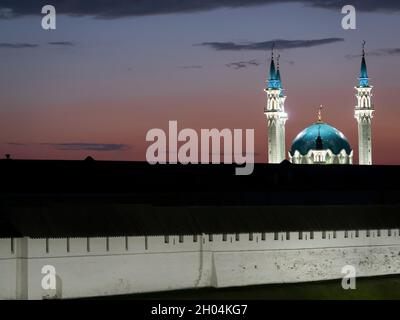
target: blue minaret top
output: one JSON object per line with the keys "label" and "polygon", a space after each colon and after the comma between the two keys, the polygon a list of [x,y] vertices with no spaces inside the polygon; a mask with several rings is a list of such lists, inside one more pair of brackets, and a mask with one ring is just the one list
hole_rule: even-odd
{"label": "blue minaret top", "polygon": [[[280,87],[280,76],[279,69],[277,73],[277,71],[275,67],[274,54],[273,49],[274,51],[274,44],[272,48],[271,59],[269,74],[268,83],[267,89],[279,89]],[[278,78],[279,76],[279,80]]]}
{"label": "blue minaret top", "polygon": [[280,55],[278,55],[277,60],[277,68],[276,72],[277,86],[280,90],[281,88],[280,96],[283,97],[283,91],[281,79],[280,70],[280,66],[279,61]]}
{"label": "blue minaret top", "polygon": [[362,59],[361,64],[360,74],[359,81],[359,86],[362,87],[368,87],[369,85],[369,78],[368,76],[366,63],[365,56],[365,41],[363,41]]}

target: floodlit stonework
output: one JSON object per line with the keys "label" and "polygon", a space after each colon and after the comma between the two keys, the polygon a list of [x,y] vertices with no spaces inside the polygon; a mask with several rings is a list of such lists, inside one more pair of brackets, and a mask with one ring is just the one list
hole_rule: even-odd
{"label": "floodlit stonework", "polygon": [[[0,239],[0,299],[35,299],[88,297],[206,287],[217,287],[240,286],[259,284],[313,281],[343,278],[342,269],[345,265],[354,265],[358,277],[400,273],[400,238],[398,229],[360,230],[313,232],[299,232],[253,233],[174,236],[87,238],[35,239],[28,238]],[[43,290],[41,283],[43,278],[42,269],[46,265],[54,266],[56,271],[56,290]]]}

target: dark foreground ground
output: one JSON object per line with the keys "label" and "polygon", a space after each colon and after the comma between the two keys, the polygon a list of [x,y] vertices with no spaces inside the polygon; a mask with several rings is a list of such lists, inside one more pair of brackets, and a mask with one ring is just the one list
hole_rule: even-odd
{"label": "dark foreground ground", "polygon": [[[191,290],[183,290],[141,294],[118,296],[111,297],[114,299],[178,299],[247,299],[251,300],[260,299],[357,299],[400,299],[400,274],[393,276],[387,276],[364,278],[360,278],[356,280],[356,290],[346,290],[342,289],[340,280],[317,282],[286,284],[277,284],[254,286],[217,289],[211,288]],[[110,297],[106,297],[102,299],[110,299]]]}

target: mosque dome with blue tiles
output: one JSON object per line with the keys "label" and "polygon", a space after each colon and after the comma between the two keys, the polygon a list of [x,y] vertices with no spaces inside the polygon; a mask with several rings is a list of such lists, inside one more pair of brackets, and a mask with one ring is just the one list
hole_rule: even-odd
{"label": "mosque dome with blue tiles", "polygon": [[349,143],[347,139],[344,134],[335,128],[328,124],[323,122],[316,122],[299,133],[293,141],[291,146],[290,153],[293,156],[297,150],[299,154],[304,156],[311,150],[330,150],[333,155],[339,155],[343,149],[348,156],[352,151]]}

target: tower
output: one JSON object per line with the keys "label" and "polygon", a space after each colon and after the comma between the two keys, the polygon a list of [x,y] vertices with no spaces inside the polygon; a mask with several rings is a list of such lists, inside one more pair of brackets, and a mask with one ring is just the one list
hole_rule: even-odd
{"label": "tower", "polygon": [[268,163],[279,163],[285,159],[286,148],[285,147],[285,124],[287,119],[287,115],[284,110],[284,105],[286,97],[284,96],[281,81],[279,61],[279,55],[277,62],[277,68],[275,68],[274,53],[272,48],[269,76],[267,86],[264,90],[267,95],[267,102],[264,111],[267,119],[268,131]]}
{"label": "tower", "polygon": [[371,124],[373,116],[374,108],[371,102],[372,92],[372,86],[370,86],[365,57],[365,40],[363,43],[361,67],[359,80],[359,84],[355,88],[357,91],[356,98],[357,96],[357,104],[354,115],[357,120],[358,126],[358,134],[359,156],[359,165],[372,165],[372,143]]}

